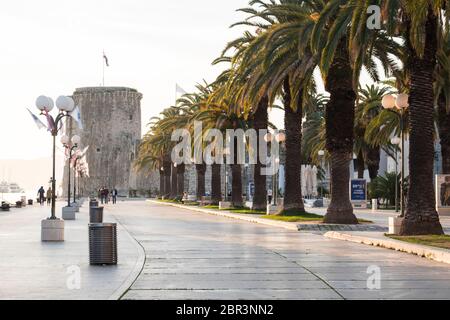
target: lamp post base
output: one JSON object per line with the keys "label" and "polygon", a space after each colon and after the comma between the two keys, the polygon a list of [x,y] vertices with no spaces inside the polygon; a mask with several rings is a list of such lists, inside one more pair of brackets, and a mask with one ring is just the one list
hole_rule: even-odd
{"label": "lamp post base", "polygon": [[404,218],[400,217],[392,217],[390,218],[389,219],[389,234],[394,235],[399,235],[400,233],[400,231]]}
{"label": "lamp post base", "polygon": [[45,219],[47,220],[42,220],[41,225],[41,241],[44,242],[63,242],[64,240],[64,220],[53,220]]}
{"label": "lamp post base", "polygon": [[232,207],[232,203],[227,201],[223,201],[219,202],[219,209],[222,210],[231,209]]}

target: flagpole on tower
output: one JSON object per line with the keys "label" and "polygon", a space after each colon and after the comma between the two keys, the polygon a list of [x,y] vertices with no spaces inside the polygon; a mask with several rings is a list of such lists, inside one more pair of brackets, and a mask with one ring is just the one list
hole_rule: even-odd
{"label": "flagpole on tower", "polygon": [[105,60],[105,53],[103,49],[102,65],[103,69],[102,84],[104,88],[105,85],[105,63],[104,58]]}

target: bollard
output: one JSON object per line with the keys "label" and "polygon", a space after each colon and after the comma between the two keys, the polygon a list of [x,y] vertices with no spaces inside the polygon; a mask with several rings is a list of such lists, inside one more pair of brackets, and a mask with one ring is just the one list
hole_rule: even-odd
{"label": "bollard", "polygon": [[103,211],[104,207],[91,207],[89,212],[90,218],[90,223],[102,223],[103,221]]}

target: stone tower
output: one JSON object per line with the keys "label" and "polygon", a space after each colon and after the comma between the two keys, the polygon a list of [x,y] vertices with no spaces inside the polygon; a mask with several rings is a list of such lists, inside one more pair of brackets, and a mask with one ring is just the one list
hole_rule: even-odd
{"label": "stone tower", "polygon": [[[73,120],[67,120],[67,135],[79,134],[81,138],[81,150],[88,146],[87,158],[90,176],[81,180],[84,196],[95,194],[102,185],[110,189],[116,186],[121,196],[128,196],[131,190],[136,190],[138,181],[132,163],[136,156],[141,137],[141,103],[142,95],[137,90],[123,87],[90,87],[77,89],[72,96],[76,106],[80,107],[83,129],[79,129]],[[64,182],[63,186],[66,194],[67,183]],[[63,180],[68,181],[66,173]]]}

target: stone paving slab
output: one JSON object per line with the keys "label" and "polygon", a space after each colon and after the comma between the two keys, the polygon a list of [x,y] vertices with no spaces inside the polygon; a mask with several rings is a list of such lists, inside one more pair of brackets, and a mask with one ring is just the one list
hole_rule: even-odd
{"label": "stone paving slab", "polygon": [[126,300],[279,300],[342,300],[342,297],[337,294],[333,291],[326,289],[291,290],[257,289],[259,290],[130,290],[124,298]]}
{"label": "stone paving slab", "polygon": [[[119,225],[118,230],[118,242],[119,262],[117,266],[106,267],[89,265],[88,237],[88,210],[85,205],[77,215],[77,221],[65,221],[65,243],[42,243],[40,237],[40,221],[49,215],[49,207],[42,207],[35,205],[20,209],[14,209],[6,214],[0,213],[0,299],[65,300],[78,300],[119,299],[139,274],[145,258],[143,251],[135,240]],[[72,274],[68,273],[74,267],[79,268],[81,285],[80,289],[70,289],[67,284]],[[117,222],[105,209],[105,221]],[[58,202],[57,212],[60,216],[62,203]]]}
{"label": "stone paving slab", "polygon": [[[450,288],[450,268],[444,264],[393,251],[325,238],[322,234],[306,233],[216,216],[208,215],[179,208],[147,202],[143,204],[133,203],[133,209],[117,207],[115,215],[145,248],[147,257],[145,267],[139,278],[123,298],[128,299],[241,299],[271,300],[276,299],[411,299],[450,299],[446,288]],[[368,268],[378,266],[381,272],[381,289],[374,291],[367,290]]]}

